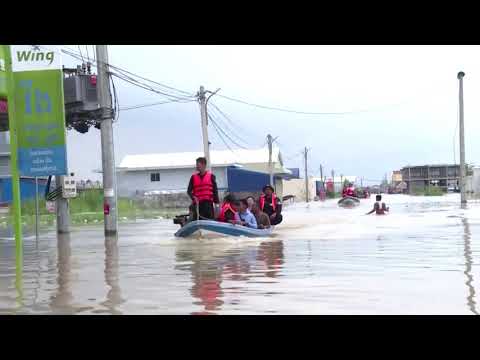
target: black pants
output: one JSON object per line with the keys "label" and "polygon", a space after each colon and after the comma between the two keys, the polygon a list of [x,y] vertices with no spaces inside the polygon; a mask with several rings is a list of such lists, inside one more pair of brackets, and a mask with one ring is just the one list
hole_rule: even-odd
{"label": "black pants", "polygon": [[[214,218],[214,209],[213,202],[207,201],[200,201],[199,204],[199,208],[200,220],[204,220],[209,219],[213,220]],[[197,209],[196,204],[192,204],[191,206],[192,214],[191,220],[193,221],[197,220]]]}
{"label": "black pants", "polygon": [[283,219],[283,216],[281,214],[277,214],[273,221],[271,219],[271,225],[277,225],[281,223]]}

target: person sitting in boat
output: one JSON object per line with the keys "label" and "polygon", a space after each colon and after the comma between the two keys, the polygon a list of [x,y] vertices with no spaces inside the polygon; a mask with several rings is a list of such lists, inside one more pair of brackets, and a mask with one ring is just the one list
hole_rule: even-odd
{"label": "person sitting in boat", "polygon": [[283,219],[281,212],[282,208],[282,204],[280,200],[274,192],[274,188],[270,185],[266,185],[263,189],[263,193],[260,197],[259,202],[260,209],[268,215],[270,219],[271,225],[276,225],[281,223]]}
{"label": "person sitting in boat", "polygon": [[355,189],[352,183],[349,183],[347,187],[345,187],[342,193],[342,196],[345,197],[356,197]]}
{"label": "person sitting in boat", "polygon": [[225,196],[219,216],[217,220],[221,222],[227,222],[235,224],[240,224],[241,221],[238,212],[239,202],[235,199],[233,195],[229,194],[229,195]]}
{"label": "person sitting in boat", "polygon": [[246,199],[240,200],[239,215],[241,221],[241,225],[247,226],[247,227],[256,229],[258,228],[256,219],[255,217],[251,212],[248,207],[248,203]]}
{"label": "person sitting in boat", "polygon": [[[214,219],[215,217],[214,204],[219,205],[218,189],[215,176],[210,171],[206,170],[207,162],[206,158],[202,157],[196,158],[196,168],[197,172],[192,175],[189,182],[187,193],[192,200],[191,211],[191,219],[195,220],[200,219]],[[197,214],[197,205],[198,209],[199,214]]]}
{"label": "person sitting in boat", "polygon": [[382,196],[380,195],[376,195],[376,201],[372,210],[365,215],[367,215],[371,214],[374,212],[378,215],[384,215],[389,212],[389,207],[386,207],[386,205],[383,201],[382,203]]}
{"label": "person sitting in boat", "polygon": [[271,224],[269,216],[262,211],[261,211],[259,207],[256,203],[252,205],[252,210],[251,210],[255,217],[257,223],[258,229],[267,229],[271,227]]}
{"label": "person sitting in boat", "polygon": [[255,200],[253,196],[248,196],[246,199],[246,200],[248,204],[248,208],[251,212],[252,210],[252,209],[255,204]]}

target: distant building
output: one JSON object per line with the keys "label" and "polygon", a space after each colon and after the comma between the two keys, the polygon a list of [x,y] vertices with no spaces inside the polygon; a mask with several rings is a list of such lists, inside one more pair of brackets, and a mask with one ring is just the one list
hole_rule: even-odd
{"label": "distant building", "polygon": [[399,170],[397,171],[393,171],[392,173],[392,177],[391,182],[393,187],[395,187],[400,183],[403,181],[402,172],[403,171]]}
{"label": "distant building", "polygon": [[407,185],[407,191],[411,191],[415,189],[424,189],[429,186],[438,186],[446,190],[450,187],[458,187],[460,174],[460,165],[455,165],[443,164],[441,165],[432,165],[410,166],[403,167],[401,170],[402,179]]}
{"label": "distant building", "polygon": [[[165,153],[138,155],[126,155],[117,168],[117,184],[119,196],[126,197],[141,196],[145,194],[163,195],[176,194],[186,194],[190,177],[195,170],[195,162],[196,158],[203,156],[203,152],[184,152],[180,153]],[[212,171],[216,177],[220,194],[230,192],[242,194],[251,193],[260,193],[263,186],[270,182],[268,165],[269,157],[268,147],[258,149],[244,150],[212,150],[210,154]],[[284,166],[279,148],[273,147],[272,162],[276,192],[281,196],[282,192],[282,178],[293,174]]]}

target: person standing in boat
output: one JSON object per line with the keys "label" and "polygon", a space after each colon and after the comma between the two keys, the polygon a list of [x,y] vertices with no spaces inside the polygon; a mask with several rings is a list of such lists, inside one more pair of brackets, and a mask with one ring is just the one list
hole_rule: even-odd
{"label": "person standing in boat", "polygon": [[260,210],[267,214],[270,219],[271,225],[276,225],[281,223],[283,219],[281,212],[282,208],[282,204],[280,200],[275,194],[274,189],[271,185],[267,185],[262,189],[263,193],[260,197],[259,202]]}
{"label": "person standing in boat", "polygon": [[[192,175],[189,182],[187,193],[192,200],[191,211],[193,221],[198,219],[203,220],[214,219],[215,217],[214,203],[217,207],[219,203],[218,190],[215,176],[210,171],[206,170],[207,162],[206,158],[200,156],[196,161],[196,168],[197,172]],[[199,214],[197,214],[197,205],[198,209]]]}

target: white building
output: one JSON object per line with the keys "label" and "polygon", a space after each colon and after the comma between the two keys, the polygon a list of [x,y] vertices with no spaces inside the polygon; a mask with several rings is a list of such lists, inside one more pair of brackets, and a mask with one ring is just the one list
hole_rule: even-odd
{"label": "white building", "polygon": [[[301,179],[297,179],[283,180],[282,182],[283,196],[293,195],[297,200],[301,201],[305,201],[306,197],[306,189],[305,178]],[[358,186],[357,182],[358,176],[345,176],[341,177],[339,176],[334,178],[334,187],[336,192],[341,192],[343,188],[343,182],[346,180]],[[310,202],[317,196],[316,191],[316,182],[323,180],[319,177],[308,177],[309,198]],[[325,182],[332,181],[332,177],[327,177]]]}
{"label": "white building", "polygon": [[[203,152],[183,152],[179,153],[166,153],[135,155],[126,155],[117,168],[117,183],[118,195],[122,197],[131,197],[139,194],[152,193],[177,193],[186,192],[190,177],[195,170],[195,162],[197,158],[203,156]],[[216,177],[219,191],[227,191],[228,185],[227,167],[238,167],[267,174],[269,170],[268,166],[269,156],[268,147],[250,150],[217,150],[210,153],[212,171]],[[278,175],[291,173],[288,169],[284,168],[280,150],[274,146],[272,154],[273,174]],[[281,188],[281,181],[277,181],[275,185]]]}

